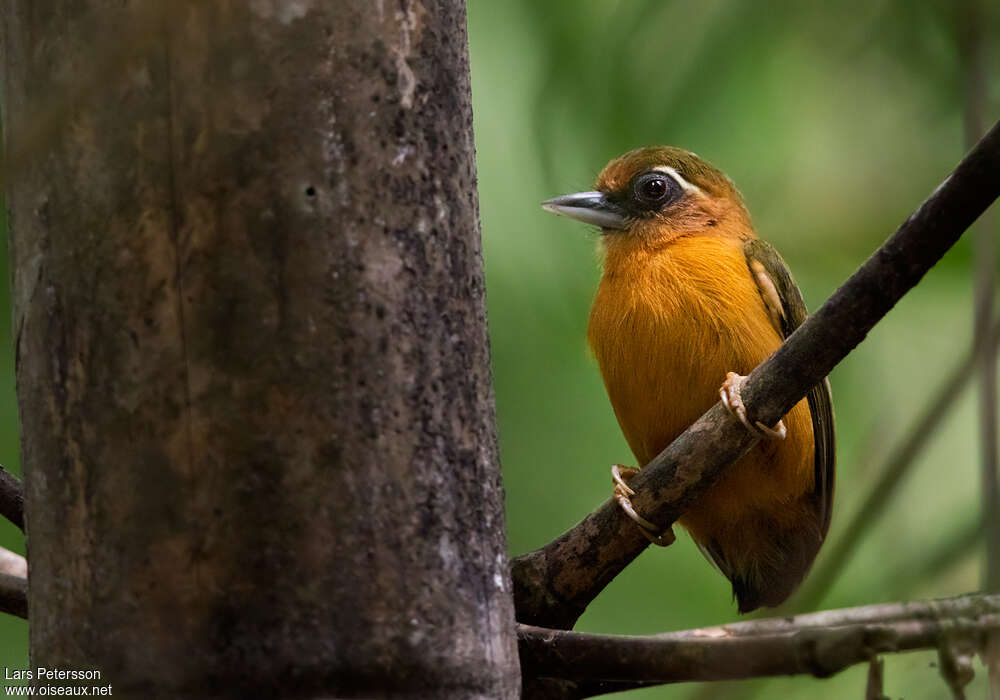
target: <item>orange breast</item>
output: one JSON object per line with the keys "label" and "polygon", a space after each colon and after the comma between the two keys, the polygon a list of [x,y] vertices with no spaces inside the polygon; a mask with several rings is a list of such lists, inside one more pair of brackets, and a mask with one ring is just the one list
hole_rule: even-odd
{"label": "orange breast", "polygon": [[[627,237],[608,241],[605,269],[591,315],[588,336],[622,431],[641,466],[646,464],[720,398],[718,392],[728,370],[746,375],[780,345],[782,339],[772,325],[756,285],[747,268],[742,241],[735,237],[697,235],[679,238],[655,250]],[[777,526],[794,527],[801,495],[813,488],[813,435],[807,402],[803,399],[785,418],[789,436],[783,441],[763,441],[734,466],[680,520],[698,541],[725,540],[746,536],[740,522],[763,510]]]}

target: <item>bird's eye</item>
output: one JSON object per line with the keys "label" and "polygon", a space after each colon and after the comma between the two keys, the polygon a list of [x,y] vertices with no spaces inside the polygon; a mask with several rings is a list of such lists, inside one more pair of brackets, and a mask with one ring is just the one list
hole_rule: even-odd
{"label": "bird's eye", "polygon": [[649,200],[658,200],[666,194],[667,188],[667,184],[665,178],[652,178],[647,180],[642,184],[641,193],[642,197]]}
{"label": "bird's eye", "polygon": [[634,186],[634,194],[636,201],[645,207],[654,208],[659,208],[672,201],[682,191],[675,180],[665,173],[654,172],[643,175],[636,179]]}

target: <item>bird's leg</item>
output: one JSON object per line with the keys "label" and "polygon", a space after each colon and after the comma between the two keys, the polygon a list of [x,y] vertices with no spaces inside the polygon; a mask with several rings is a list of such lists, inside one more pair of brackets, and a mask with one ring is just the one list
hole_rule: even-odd
{"label": "bird's leg", "polygon": [[719,391],[721,400],[728,410],[744,424],[749,431],[764,438],[777,439],[782,439],[786,437],[787,431],[783,421],[779,420],[775,427],[771,428],[758,421],[753,426],[749,423],[741,396],[741,388],[747,377],[733,372],[728,372],[726,378]]}
{"label": "bird's leg", "polygon": [[611,469],[612,477],[615,484],[613,495],[615,500],[626,514],[630,518],[638,525],[641,532],[654,544],[661,546],[668,546],[676,540],[671,527],[661,532],[656,526],[638,514],[629,498],[636,492],[628,486],[627,482],[639,472],[637,468],[614,464]]}

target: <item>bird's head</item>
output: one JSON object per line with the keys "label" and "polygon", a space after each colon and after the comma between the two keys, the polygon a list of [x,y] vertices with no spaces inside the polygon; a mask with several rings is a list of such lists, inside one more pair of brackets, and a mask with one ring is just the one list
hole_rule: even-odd
{"label": "bird's head", "polygon": [[750,219],[738,190],[723,173],[694,154],[680,148],[660,146],[633,150],[609,162],[598,177],[595,190],[561,196],[542,203],[545,209],[601,228],[605,234],[624,234],[651,244],[664,243],[684,235],[711,233],[744,237],[752,234]]}

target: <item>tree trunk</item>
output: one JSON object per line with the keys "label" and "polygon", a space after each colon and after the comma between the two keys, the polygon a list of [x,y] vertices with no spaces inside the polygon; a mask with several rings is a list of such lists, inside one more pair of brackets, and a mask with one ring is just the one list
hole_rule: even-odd
{"label": "tree trunk", "polygon": [[196,0],[162,2],[12,0],[4,4],[7,174],[15,302],[17,374],[27,492],[32,666],[99,669],[118,697],[516,697],[519,686],[484,308],[463,1],[459,0]]}

